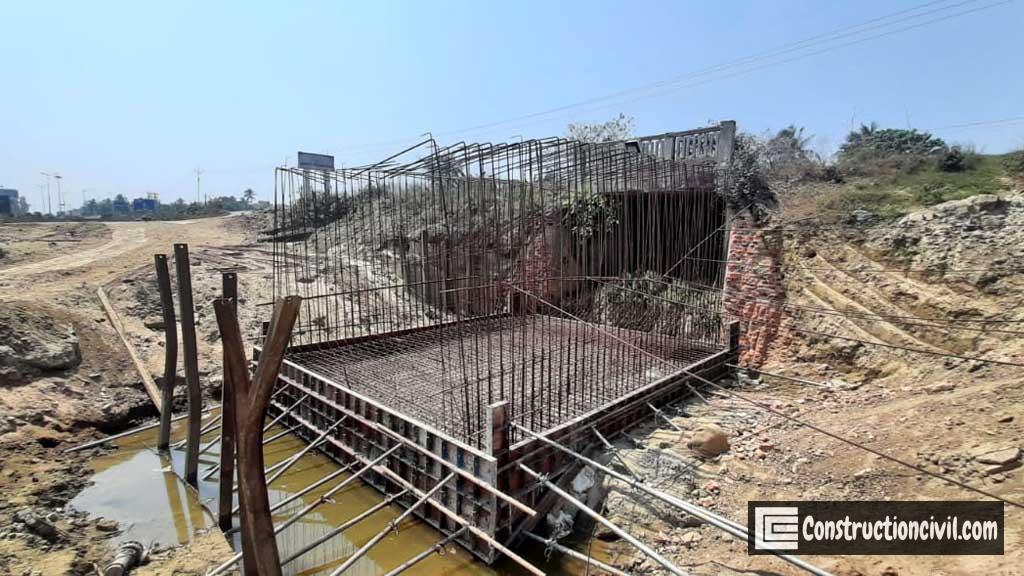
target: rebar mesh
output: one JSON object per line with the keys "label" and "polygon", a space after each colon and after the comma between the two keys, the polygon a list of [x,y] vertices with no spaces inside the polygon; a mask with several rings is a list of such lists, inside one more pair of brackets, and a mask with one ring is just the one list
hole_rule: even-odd
{"label": "rebar mesh", "polygon": [[[274,243],[274,294],[300,294],[305,300],[289,358],[351,390],[366,395],[472,445],[481,446],[487,405],[507,399],[513,421],[537,431],[548,429],[668,375],[665,362],[654,363],[641,350],[654,353],[680,368],[724,347],[720,315],[726,203],[715,187],[715,164],[660,158],[619,143],[589,144],[554,138],[509,144],[460,144],[438,150],[432,140],[376,165],[327,172],[284,168],[276,170],[275,223],[265,238]],[[423,158],[401,161],[419,151]]]}

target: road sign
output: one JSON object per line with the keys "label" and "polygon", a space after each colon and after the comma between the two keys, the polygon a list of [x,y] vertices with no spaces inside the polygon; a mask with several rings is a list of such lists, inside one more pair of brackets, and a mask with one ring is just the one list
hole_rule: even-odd
{"label": "road sign", "polygon": [[329,155],[310,153],[300,151],[297,155],[298,164],[298,168],[303,169],[328,170],[334,170],[334,157]]}

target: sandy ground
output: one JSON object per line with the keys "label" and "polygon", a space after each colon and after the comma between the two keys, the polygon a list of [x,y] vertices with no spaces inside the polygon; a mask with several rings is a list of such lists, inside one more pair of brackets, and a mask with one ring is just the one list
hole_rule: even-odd
{"label": "sandy ground", "polygon": [[[95,521],[69,512],[63,507],[89,479],[88,452],[64,455],[65,448],[125,427],[138,419],[156,415],[138,377],[98,300],[96,289],[105,286],[129,333],[129,339],[138,347],[154,375],[161,374],[162,344],[156,345],[158,332],[146,328],[132,310],[137,299],[123,299],[125,287],[136,277],[152,278],[153,254],[173,252],[173,243],[187,242],[193,254],[194,273],[198,304],[202,287],[220,285],[220,272],[213,266],[202,268],[204,251],[245,242],[246,230],[239,216],[178,222],[119,222],[115,223],[6,225],[0,228],[0,240],[7,255],[0,262],[0,306],[45,315],[74,328],[81,352],[81,364],[70,370],[49,373],[26,384],[0,387],[0,414],[6,427],[0,430],[0,526],[9,527],[16,512],[26,507],[52,515],[55,526],[66,534],[52,542],[5,532],[0,542],[0,574],[87,574],[110,559],[109,532],[96,529]],[[217,532],[196,542],[194,553],[180,552],[158,557],[147,574],[200,574],[209,563],[207,558],[224,558],[229,549]],[[199,350],[205,366],[215,353],[205,344]],[[212,390],[217,386],[208,370],[204,372],[204,386]]]}
{"label": "sandy ground", "polygon": [[[793,345],[777,347],[763,370],[825,384],[819,387],[767,376],[740,382],[737,393],[860,444],[1019,504],[1005,506],[1005,556],[887,556],[812,557],[807,559],[835,573],[850,576],[1020,574],[1024,559],[1024,474],[1019,457],[1004,467],[978,461],[979,454],[1024,448],[1024,368],[917,353],[797,333]],[[885,344],[1024,365],[1023,275],[1013,269],[1024,243],[1024,199],[1018,194],[1007,201],[982,198],[944,205],[910,216],[908,231],[849,231],[822,229],[786,235],[787,301],[830,313],[802,313],[793,326]],[[711,393],[709,405],[689,404],[671,418],[681,432],[654,418],[633,435],[639,442],[617,441],[630,463],[653,482],[664,481],[672,492],[746,524],[748,500],[986,500],[990,499],[793,423],[727,393]],[[797,574],[801,572],[778,559],[747,556],[745,546],[711,527],[690,525],[689,519],[646,502],[625,498],[623,487],[614,485],[607,505],[613,518],[667,551],[674,560],[696,574],[744,573]],[[685,448],[685,440],[705,423],[720,426],[731,437],[731,449],[711,461],[697,458]],[[641,572],[657,569],[620,542],[621,564]],[[966,316],[1010,320],[999,324],[946,324],[905,318],[957,319]],[[879,272],[895,265],[907,267],[972,271],[964,273],[928,274]]]}
{"label": "sandy ground", "polygon": [[[74,327],[81,346],[82,365],[14,387],[0,386],[0,415],[15,426],[0,430],[0,526],[8,525],[16,511],[25,506],[57,511],[56,526],[76,536],[56,542],[0,537],[0,574],[86,574],[111,556],[105,535],[92,521],[60,512],[89,476],[86,455],[66,457],[60,449],[155,414],[98,301],[95,288],[105,286],[143,359],[155,376],[162,370],[162,331],[154,321],[160,310],[152,274],[153,253],[172,253],[174,242],[188,242],[192,248],[203,386],[217,394],[219,345],[208,301],[219,293],[221,271],[239,272],[243,327],[250,333],[257,328],[269,270],[265,247],[252,244],[252,228],[236,217],[172,223],[149,222],[76,225],[22,225],[0,228],[0,238],[8,255],[0,261],[0,302],[47,314]],[[1024,501],[1024,485],[1019,467],[996,472],[974,460],[977,453],[1022,445],[1024,394],[1020,368],[932,357],[804,336],[774,355],[764,369],[821,382],[826,386],[802,385],[775,378],[741,379],[736,389],[748,397],[889,454],[1017,502]],[[748,499],[976,499],[980,496],[788,422],[725,394],[710,394],[708,405],[692,404],[670,414],[676,429],[655,417],[616,442],[629,465],[651,481],[743,523]],[[889,255],[885,243],[865,243],[863,238],[824,233],[786,238],[787,259],[806,270],[788,277],[789,296],[794,302],[832,310],[947,317],[965,309],[1024,320],[1020,277],[971,279],[869,274]],[[604,505],[615,520],[695,574],[797,574],[796,569],[775,559],[748,556],[742,543],[633,496],[614,483]],[[1024,363],[1024,338],[1008,332],[954,333],[890,322],[834,317],[801,318],[807,327],[893,344]],[[843,575],[1014,574],[1024,562],[1024,513],[1006,506],[1006,556],[810,558],[822,567]],[[932,239],[931,251],[913,256],[920,265],[934,265],[935,252],[946,255],[953,267],[988,265],[1024,245],[1024,238],[1002,234]],[[160,554],[145,574],[196,574],[224,554],[223,541],[213,534],[184,549]],[[711,422],[728,431],[732,449],[715,459],[700,460],[684,448],[689,432]],[[601,556],[639,575],[658,571],[621,541],[600,545]],[[960,261],[987,252],[988,262]]]}

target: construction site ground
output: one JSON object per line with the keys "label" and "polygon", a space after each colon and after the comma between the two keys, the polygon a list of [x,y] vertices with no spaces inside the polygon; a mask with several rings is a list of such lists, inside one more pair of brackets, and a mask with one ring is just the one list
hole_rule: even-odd
{"label": "construction site ground", "polygon": [[[81,360],[65,369],[9,375],[0,390],[0,574],[90,574],[112,556],[109,520],[78,514],[66,506],[89,482],[94,451],[65,455],[63,449],[149,419],[156,414],[97,297],[98,287],[107,290],[132,342],[154,375],[162,374],[162,330],[152,267],[153,253],[172,253],[174,243],[187,242],[192,250],[202,378],[211,402],[218,396],[220,347],[209,301],[220,292],[219,270],[239,271],[243,328],[251,335],[267,309],[254,305],[267,299],[268,254],[254,239],[259,223],[251,214],[191,221],[16,225],[0,227],[0,315],[24,323],[44,320],[73,328]],[[765,375],[741,377],[730,390],[890,455],[1017,502],[1024,501],[1019,452],[1024,430],[1024,384],[1021,368],[912,352],[803,333],[774,353],[763,369],[823,384],[801,384]],[[959,318],[971,310],[982,316],[1024,320],[1021,274],[923,276],[915,273],[882,273],[896,257],[910,266],[992,270],[1021,262],[1024,226],[963,227],[980,211],[991,211],[994,224],[1024,218],[1024,199],[1019,194],[1004,200],[935,208],[919,222],[955,226],[913,232],[922,238],[909,245],[883,225],[851,232],[842,228],[786,233],[787,293],[790,301],[841,315],[803,314],[796,324],[804,329],[948,354],[1024,363],[1024,347],[1016,323],[977,331],[927,328],[877,316]],[[968,500],[982,497],[772,415],[727,393],[709,392],[707,404],[695,401],[668,414],[681,432],[655,416],[614,441],[631,468],[651,482],[743,523],[749,499]],[[774,558],[747,555],[745,544],[638,496],[618,483],[604,480],[609,492],[602,505],[609,517],[695,574],[797,574],[796,568]],[[1024,564],[1022,509],[1006,505],[1006,556],[938,557],[812,557],[807,559],[837,574],[875,576],[942,574],[1013,574]],[[200,574],[231,554],[215,529],[184,548],[155,555],[148,573]],[[659,572],[627,545],[598,530],[592,545],[585,540],[589,527],[577,522],[577,547],[636,574]],[[731,449],[711,460],[699,459],[685,447],[689,433],[712,422],[728,433]],[[14,530],[18,514],[27,508],[52,521],[62,534],[51,540]],[[984,455],[1016,449],[1019,455],[997,471]],[[581,564],[551,564],[550,573],[585,572]],[[544,554],[530,555],[544,567]]]}

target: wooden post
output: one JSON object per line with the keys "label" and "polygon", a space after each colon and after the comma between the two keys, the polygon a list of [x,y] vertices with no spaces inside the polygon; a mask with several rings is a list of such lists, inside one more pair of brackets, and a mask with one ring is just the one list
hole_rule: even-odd
{"label": "wooden post", "polygon": [[189,417],[186,448],[185,481],[198,488],[198,468],[200,436],[200,416],[202,409],[201,389],[199,380],[198,357],[189,256],[187,244],[174,244],[180,312],[182,329],[184,371],[186,377]]}
{"label": "wooden post", "polygon": [[[233,378],[228,372],[229,366],[226,349],[223,356],[222,414],[223,418],[219,464],[218,524],[223,532],[232,528],[233,518],[234,496],[233,490],[235,469],[235,439],[236,433],[233,383]],[[222,273],[222,297],[232,303],[232,313],[237,319],[237,276],[233,273]]]}
{"label": "wooden post", "polygon": [[160,426],[157,446],[159,450],[167,450],[169,445],[171,417],[174,387],[176,383],[178,346],[177,329],[171,285],[166,254],[156,254],[155,259],[156,274],[162,309],[165,337],[165,357],[161,397]]}
{"label": "wooden post", "polygon": [[740,345],[740,322],[736,320],[729,322],[728,327],[729,348],[738,358]]}
{"label": "wooden post", "polygon": [[234,312],[234,303],[223,299],[214,300],[214,307],[224,347],[226,361],[225,372],[232,379],[238,460],[239,492],[241,507],[242,545],[246,572],[266,576],[281,576],[280,561],[270,509],[263,459],[263,425],[267,407],[270,401],[284,355],[301,303],[301,297],[289,296],[275,305],[268,335],[261,352],[254,377],[250,382],[247,371],[245,352],[237,317]]}
{"label": "wooden post", "polygon": [[489,406],[487,417],[488,428],[492,431],[487,437],[488,442],[486,448],[487,453],[497,458],[503,454],[508,450],[509,442],[508,401],[500,401]]}

